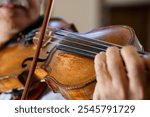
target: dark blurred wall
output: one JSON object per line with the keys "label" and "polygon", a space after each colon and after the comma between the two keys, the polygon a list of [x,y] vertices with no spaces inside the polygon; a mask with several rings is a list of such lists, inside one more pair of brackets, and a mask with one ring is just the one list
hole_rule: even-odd
{"label": "dark blurred wall", "polygon": [[114,25],[119,24],[132,26],[135,31],[140,41],[144,47],[146,51],[150,51],[150,33],[150,2],[145,4],[141,4],[123,5],[109,5],[105,4],[104,9],[105,14],[103,22],[104,25]]}

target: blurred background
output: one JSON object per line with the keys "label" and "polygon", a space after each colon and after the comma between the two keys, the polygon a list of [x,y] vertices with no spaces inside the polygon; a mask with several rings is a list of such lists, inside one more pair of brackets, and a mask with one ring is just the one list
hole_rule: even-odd
{"label": "blurred background", "polygon": [[150,51],[150,0],[55,0],[53,12],[53,16],[60,17],[64,18],[67,22],[74,23],[77,28],[80,32],[86,32],[91,30],[97,27],[99,27],[111,25],[128,25],[132,27],[135,31],[137,35],[137,36],[144,47],[146,51]]}

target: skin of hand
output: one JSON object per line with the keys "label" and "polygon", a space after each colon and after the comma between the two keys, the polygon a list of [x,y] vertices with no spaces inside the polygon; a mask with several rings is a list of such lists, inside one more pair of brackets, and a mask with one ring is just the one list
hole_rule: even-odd
{"label": "skin of hand", "polygon": [[107,52],[101,52],[97,54],[94,61],[95,63],[96,78],[97,82],[95,88],[94,94],[93,95],[93,99],[97,100],[99,99],[104,100],[109,99],[113,100],[115,99],[119,100],[128,99],[134,99],[138,100],[143,99],[147,99],[150,97],[148,91],[149,87],[148,86],[149,75],[150,76],[148,71],[150,71],[150,57],[140,57],[137,52],[135,48],[132,46],[126,46],[119,50],[118,48],[114,47],[110,47],[105,51]]}

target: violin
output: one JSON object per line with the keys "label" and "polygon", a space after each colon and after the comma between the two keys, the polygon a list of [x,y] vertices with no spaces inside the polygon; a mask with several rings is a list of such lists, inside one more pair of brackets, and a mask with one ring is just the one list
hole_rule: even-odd
{"label": "violin", "polygon": [[[37,48],[29,74],[27,80],[23,94],[21,99],[23,100],[26,99],[33,73],[39,78],[44,79],[50,88],[55,92],[59,92],[67,99],[92,99],[93,91],[96,83],[95,76],[93,58],[97,53],[101,51],[105,51],[107,47],[112,46],[116,46],[120,48],[124,45],[131,44],[136,46],[140,55],[142,56],[148,53],[143,52],[141,47],[132,28],[125,26],[117,26],[107,27],[100,29],[95,30],[89,33],[84,34],[74,33],[62,30],[50,30],[44,38],[44,36],[46,29],[46,25],[48,21],[54,1],[52,0],[48,2],[48,6],[46,10],[46,13],[39,38],[39,41],[35,36],[35,44],[37,41]],[[45,54],[47,54],[46,61],[40,66],[36,66],[40,51]],[[116,44],[109,43],[111,42]],[[45,39],[43,42],[43,38]]]}
{"label": "violin", "polygon": [[[41,52],[36,69],[34,74],[37,79],[34,79],[33,84],[31,88],[34,92],[34,94],[32,90],[32,97],[29,92],[29,99],[37,99],[41,94],[45,88],[45,83],[38,80],[45,81],[50,88],[55,92],[59,92],[67,99],[92,99],[92,97],[96,82],[93,59],[95,55],[101,51],[105,51],[107,47],[111,46],[115,46],[120,47],[129,44],[134,45],[138,51],[144,51],[138,40],[133,29],[127,26],[112,26],[101,28],[95,29],[89,32],[85,33],[78,33],[77,30],[73,24],[70,24],[63,20],[58,18],[55,18],[50,20],[49,27],[51,28],[47,28],[46,34],[42,45]],[[33,54],[35,51],[39,37],[39,29],[36,29],[28,34],[19,42],[8,45],[5,49],[1,49],[0,53],[1,59],[0,65],[5,67],[0,68],[1,79],[0,82],[0,92],[7,92],[11,90],[20,90],[24,89],[24,86],[26,81],[26,77],[25,72],[28,71],[31,64],[31,60],[33,59]],[[27,43],[26,41],[32,40],[33,37],[33,43]]]}
{"label": "violin", "polygon": [[[34,74],[37,79],[32,81],[33,84],[38,79],[43,80],[47,83],[50,88],[55,92],[59,92],[67,99],[92,99],[93,92],[95,87],[96,80],[95,79],[95,75],[93,59],[96,54],[101,51],[105,51],[107,47],[112,46],[116,46],[120,48],[124,45],[131,44],[136,46],[139,51],[139,54],[144,55],[145,53],[141,51],[143,49],[136,38],[134,31],[130,27],[124,26],[110,26],[112,27],[107,27],[93,30],[93,31],[83,34],[71,32],[72,31],[61,30],[60,27],[53,29],[47,29],[47,34],[42,42],[42,48],[40,48],[41,53],[37,61],[38,62],[35,70]],[[29,37],[33,38],[34,33],[30,35],[27,35],[27,39],[24,39],[18,42],[7,47],[0,52],[9,53],[4,56],[2,55],[3,60],[1,64],[6,63],[6,68],[1,68],[1,81],[9,80],[5,84],[5,82],[1,83],[1,92],[7,91],[11,89],[19,89],[24,87],[20,82],[19,76],[23,76],[22,74],[27,71],[27,73],[31,65],[31,60],[33,60],[33,54],[35,51],[35,47],[39,48],[37,42],[40,42],[41,39],[38,40],[38,32],[36,37],[33,40],[34,44],[27,43],[25,42],[31,41]],[[15,64],[9,64],[6,59],[10,61],[13,56]],[[15,85],[8,82],[13,79]],[[49,1],[49,6],[51,6],[51,1]],[[48,11],[46,14],[48,20]],[[16,65],[14,66],[10,68],[11,65]],[[16,52],[17,54],[12,53]],[[46,19],[44,23],[46,23]],[[110,43],[113,42],[114,44]],[[19,55],[24,54],[21,56]],[[68,25],[67,28],[68,30]],[[27,96],[22,96],[25,97]]]}
{"label": "violin", "polygon": [[[128,45],[132,45],[136,47],[138,52],[141,56],[147,53],[143,52],[143,48],[140,44],[133,29],[131,27],[127,26],[108,26],[110,27],[99,28],[91,31],[87,33],[79,33],[71,32],[63,30],[59,30],[52,31],[49,29],[47,29],[43,45],[41,53],[49,53],[44,64],[39,67],[36,68],[35,73],[35,74],[38,78],[43,79],[54,92],[58,92],[62,94],[63,95],[65,99],[78,100],[92,99],[93,94],[96,82],[94,66],[94,62],[93,59],[95,55],[101,51],[104,51],[108,48],[106,47],[115,46],[119,48],[123,46]],[[36,45],[39,37],[39,35],[38,31],[33,39]],[[45,52],[44,48],[46,48],[47,51]]]}
{"label": "violin", "polygon": [[[36,46],[33,44],[32,39],[35,34],[39,29],[40,28],[37,28],[22,36],[18,36],[19,38],[14,41],[8,43],[0,49],[0,65],[4,67],[0,67],[0,93],[13,93],[13,95],[14,95],[12,99],[18,99],[20,98],[22,94],[22,90],[23,90],[25,85],[26,79],[29,69],[31,62],[26,63],[26,61],[31,60],[32,60],[35,50]],[[33,78],[35,79],[32,82],[32,86],[29,93],[28,99],[38,99],[44,91],[47,86],[46,83],[42,82],[39,81],[41,80],[37,78]],[[77,31],[76,27],[72,24],[70,24],[64,20],[60,18],[51,18],[51,19],[49,23],[49,27],[52,29],[58,28],[70,31]],[[40,66],[42,62],[42,58],[46,57],[45,56],[44,54],[41,54],[38,64],[38,66]]]}

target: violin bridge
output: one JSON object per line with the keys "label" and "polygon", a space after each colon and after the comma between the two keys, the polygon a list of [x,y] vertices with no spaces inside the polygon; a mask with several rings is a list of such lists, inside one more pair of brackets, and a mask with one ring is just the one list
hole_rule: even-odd
{"label": "violin bridge", "polygon": [[45,34],[42,47],[48,46],[46,45],[49,44],[51,42],[52,38],[52,31],[48,31],[48,33],[45,33]]}
{"label": "violin bridge", "polygon": [[[52,38],[52,31],[48,30],[46,30],[43,41],[42,45],[43,49],[46,45],[47,47],[47,43],[48,44],[51,42]],[[33,42],[35,45],[36,47],[37,45],[39,40],[40,34],[40,32],[36,32],[34,37],[33,38]]]}

